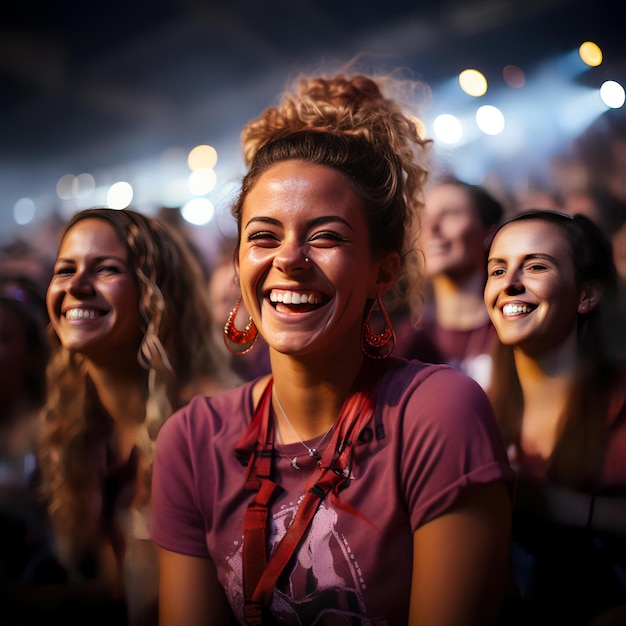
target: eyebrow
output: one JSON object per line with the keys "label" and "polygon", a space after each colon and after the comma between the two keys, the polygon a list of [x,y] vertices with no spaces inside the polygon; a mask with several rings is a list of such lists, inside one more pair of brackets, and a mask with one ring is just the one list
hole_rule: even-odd
{"label": "eyebrow", "polygon": [[[535,259],[542,260],[546,260],[558,265],[557,260],[550,255],[542,253],[532,253],[524,256],[523,261],[531,260]],[[487,264],[488,265],[495,263],[506,263],[506,260],[501,258],[493,257],[488,259]]]}
{"label": "eyebrow", "polygon": [[[309,228],[333,222],[339,222],[343,224],[352,231],[354,231],[354,229],[350,223],[342,217],[334,215],[330,215],[326,216],[321,216],[311,220],[306,224]],[[259,223],[270,224],[276,226],[282,226],[282,222],[274,218],[263,216],[254,217],[246,223],[245,228],[247,228],[254,223]]]}
{"label": "eyebrow", "polygon": [[[92,259],[93,262],[98,263],[109,260],[113,260],[125,265],[129,265],[129,262],[125,259],[121,257],[114,255],[102,255]],[[57,263],[61,262],[66,263],[74,263],[75,259],[72,258],[58,257],[55,262]]]}

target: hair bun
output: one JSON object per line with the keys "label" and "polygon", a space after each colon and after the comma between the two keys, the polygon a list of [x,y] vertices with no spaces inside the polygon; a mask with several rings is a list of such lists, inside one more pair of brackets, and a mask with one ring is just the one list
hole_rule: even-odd
{"label": "hair bun", "polygon": [[259,149],[268,143],[295,132],[306,130],[318,130],[327,132],[362,136],[373,144],[381,143],[391,148],[402,158],[416,159],[415,143],[421,147],[426,143],[423,123],[415,116],[407,116],[400,106],[398,100],[386,97],[384,90],[406,91],[407,86],[415,87],[420,84],[413,81],[398,81],[387,77],[378,79],[360,74],[352,75],[338,74],[331,77],[301,77],[295,81],[294,88],[283,93],[277,105],[266,109],[259,117],[249,122],[244,128],[241,135],[245,164],[249,167]]}

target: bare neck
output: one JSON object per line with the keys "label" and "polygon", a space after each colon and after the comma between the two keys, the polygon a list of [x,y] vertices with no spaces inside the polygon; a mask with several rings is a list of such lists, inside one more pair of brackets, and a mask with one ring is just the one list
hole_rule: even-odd
{"label": "bare neck", "polygon": [[536,441],[536,447],[543,447],[546,454],[553,449],[559,428],[573,388],[578,366],[578,353],[574,336],[556,348],[543,352],[539,355],[532,355],[517,347],[514,352],[515,363],[524,400],[523,429],[527,433],[540,432],[545,434],[530,437],[541,437],[543,441]]}
{"label": "bare neck", "polygon": [[[321,363],[294,359],[288,356],[271,352],[271,359],[275,391],[288,418],[300,437],[304,440],[313,438],[327,431],[334,423],[354,381],[358,376],[364,356],[360,353],[351,358],[326,359]],[[279,407],[273,406],[282,443],[298,442],[298,438],[283,416]]]}
{"label": "bare neck", "polygon": [[521,386],[531,386],[551,383],[557,380],[572,378],[576,373],[579,365],[579,352],[576,331],[574,330],[561,343],[553,347],[541,349],[534,346],[516,346],[513,351],[516,368]]}
{"label": "bare neck", "polygon": [[106,412],[116,424],[120,426],[140,423],[144,422],[147,394],[147,379],[148,373],[138,363],[125,369],[100,368],[91,363],[86,367],[94,386],[99,400]]}

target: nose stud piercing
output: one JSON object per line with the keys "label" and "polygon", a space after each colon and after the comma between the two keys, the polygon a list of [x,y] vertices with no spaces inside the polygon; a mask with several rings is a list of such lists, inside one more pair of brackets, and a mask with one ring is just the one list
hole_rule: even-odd
{"label": "nose stud piercing", "polygon": [[304,261],[304,262],[308,264],[310,261],[309,257],[305,256]]}

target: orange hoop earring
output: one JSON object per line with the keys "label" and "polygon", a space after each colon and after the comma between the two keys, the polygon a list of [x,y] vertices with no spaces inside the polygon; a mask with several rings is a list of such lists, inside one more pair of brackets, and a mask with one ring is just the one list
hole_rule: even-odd
{"label": "orange hoop earring", "polygon": [[243,355],[250,351],[254,346],[258,338],[258,330],[250,316],[243,331],[238,330],[235,326],[235,319],[239,310],[242,299],[240,295],[235,305],[229,314],[227,321],[224,327],[224,341],[226,346],[229,351],[236,355]]}
{"label": "orange hoop earring", "polygon": [[[369,310],[363,325],[361,339],[361,346],[364,354],[372,358],[381,359],[390,356],[394,350],[396,345],[396,335],[388,314],[381,299],[377,298],[372,304]],[[371,316],[377,304],[382,314],[385,326],[381,333],[375,333],[370,324]]]}

